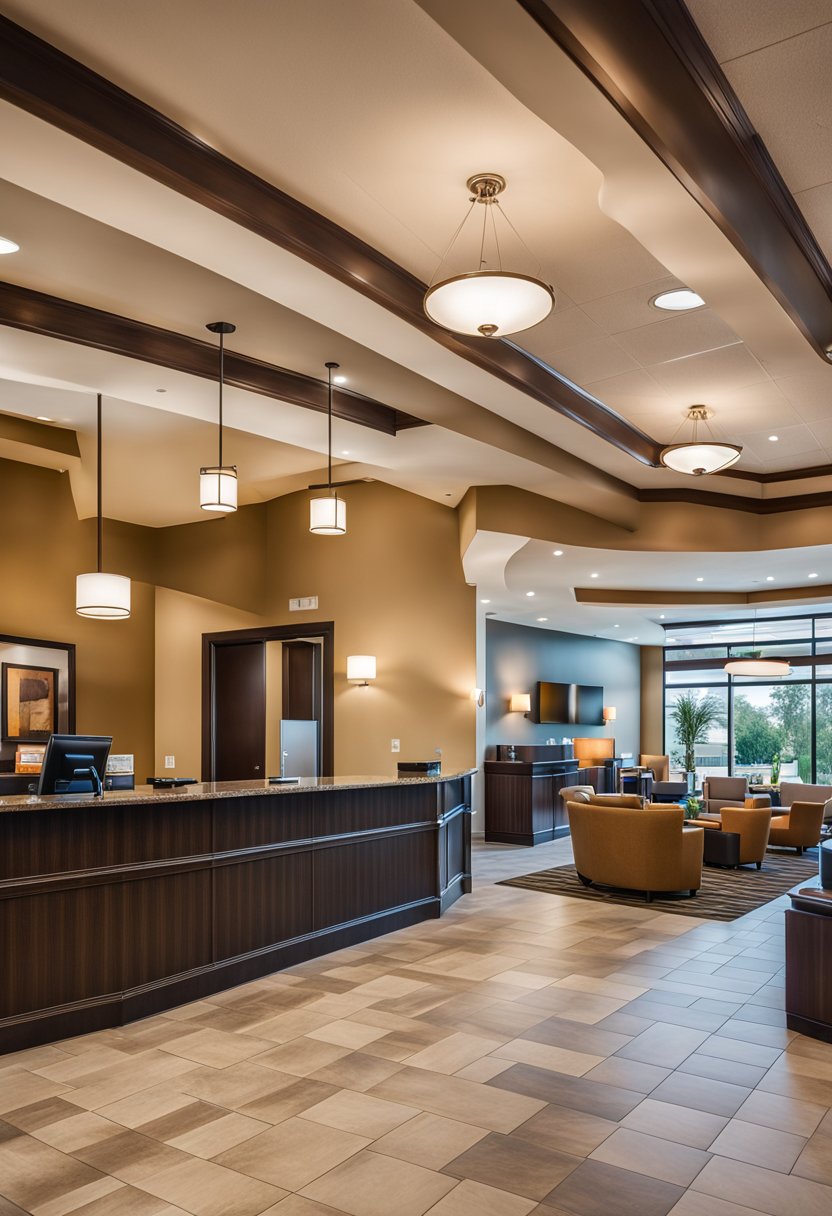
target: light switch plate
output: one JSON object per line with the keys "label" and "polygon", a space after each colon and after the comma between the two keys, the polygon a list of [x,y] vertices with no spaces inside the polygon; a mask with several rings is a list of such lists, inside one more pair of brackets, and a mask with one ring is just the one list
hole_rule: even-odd
{"label": "light switch plate", "polygon": [[316,610],[318,607],[318,596],[308,596],[304,597],[291,598],[289,601],[289,611],[301,611]]}
{"label": "light switch plate", "polygon": [[175,768],[175,755],[166,755],[164,758],[164,764],[166,769],[171,769]]}
{"label": "light switch plate", "polygon": [[394,737],[391,741],[391,753],[399,753],[401,749],[400,746],[400,740]]}

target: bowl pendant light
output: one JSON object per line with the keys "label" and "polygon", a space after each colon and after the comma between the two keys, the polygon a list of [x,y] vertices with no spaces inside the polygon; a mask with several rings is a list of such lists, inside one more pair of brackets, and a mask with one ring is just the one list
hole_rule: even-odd
{"label": "bowl pendant light", "polygon": [[219,513],[230,513],[237,510],[238,503],[237,490],[237,473],[236,466],[223,466],[223,397],[224,375],[224,336],[235,332],[236,326],[227,322],[220,321],[207,324],[206,328],[211,332],[219,335],[219,403],[218,426],[218,458],[216,466],[208,466],[200,468],[200,505],[203,510]]}
{"label": "bowl pendant light", "polygon": [[337,495],[332,483],[332,439],[333,371],[339,367],[339,363],[330,361],[325,364],[328,374],[328,467],[327,492],[325,496],[317,497],[310,500],[310,518],[309,531],[317,535],[338,536],[346,534],[346,502]]}
{"label": "bowl pendant light", "polygon": [[713,474],[723,471],[737,462],[742,454],[741,446],[720,441],[712,436],[705,440],[698,439],[698,426],[703,422],[710,433],[708,423],[714,412],[706,406],[698,405],[688,408],[686,421],[692,422],[693,431],[691,441],[670,444],[660,452],[661,464],[674,471],[694,476]]}
{"label": "bowl pendant light", "polygon": [[99,392],[97,396],[97,567],[95,572],[76,575],[76,611],[79,616],[97,619],[125,619],[131,616],[131,582],[128,577],[104,572],[102,568],[103,545],[102,474],[102,396]]}
{"label": "bowl pendant light", "polygon": [[[499,196],[506,187],[506,180],[496,173],[476,175],[468,180],[467,186],[471,194],[469,209],[450,241],[425,295],[423,305],[428,317],[444,328],[465,335],[488,337],[503,337],[526,329],[543,321],[552,310],[555,300],[553,288],[541,280],[539,264],[535,276],[504,270],[496,218],[498,214],[528,252],[527,248],[500,205]],[[477,269],[436,280],[476,205],[482,206],[482,226]],[[497,269],[485,269],[487,244],[493,244]]]}
{"label": "bowl pendant light", "polygon": [[756,641],[756,610],[755,612],[752,631],[752,649],[744,656],[731,659],[724,665],[724,671],[733,676],[758,677],[786,677],[791,675],[791,667],[787,661],[780,659],[766,659],[762,657],[762,652],[754,648]]}

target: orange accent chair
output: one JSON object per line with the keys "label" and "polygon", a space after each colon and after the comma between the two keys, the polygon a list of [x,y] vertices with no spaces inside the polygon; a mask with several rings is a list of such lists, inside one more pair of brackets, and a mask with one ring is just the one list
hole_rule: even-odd
{"label": "orange accent chair", "polygon": [[669,772],[670,768],[669,755],[661,755],[641,754],[639,759],[640,767],[652,771],[655,782],[665,782],[670,780]]}
{"label": "orange accent chair", "polygon": [[771,811],[765,807],[746,808],[724,806],[718,819],[692,820],[694,824],[703,828],[738,834],[740,838],[739,849],[739,866],[756,863],[757,870],[761,869],[769,839],[771,824]]}
{"label": "orange accent chair", "polygon": [[703,828],[684,827],[684,812],[680,806],[663,806],[652,804],[645,808],[569,802],[567,806],[576,869],[581,882],[587,887],[595,884],[644,892],[647,902],[651,902],[654,893],[688,890],[693,897],[701,885],[704,838]]}
{"label": "orange accent chair", "polygon": [[824,803],[795,801],[791,803],[788,813],[772,816],[769,844],[773,846],[795,847],[798,854],[802,854],[804,849],[816,846],[819,841],[824,813]]}

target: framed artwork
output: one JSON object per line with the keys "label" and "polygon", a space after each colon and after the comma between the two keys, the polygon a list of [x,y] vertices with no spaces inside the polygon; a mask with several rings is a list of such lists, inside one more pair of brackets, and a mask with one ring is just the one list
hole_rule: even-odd
{"label": "framed artwork", "polygon": [[59,670],[4,662],[0,671],[0,706],[2,710],[2,740],[12,742],[31,742],[46,741],[57,728]]}

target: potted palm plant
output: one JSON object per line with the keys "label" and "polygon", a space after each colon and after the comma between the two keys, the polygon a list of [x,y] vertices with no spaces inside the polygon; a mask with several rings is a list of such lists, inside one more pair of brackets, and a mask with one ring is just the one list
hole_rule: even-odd
{"label": "potted palm plant", "polygon": [[695,781],[695,746],[706,741],[710,728],[721,720],[723,712],[720,702],[711,695],[700,696],[692,691],[678,694],[670,709],[670,717],[683,752],[683,764],[689,789],[693,788]]}

